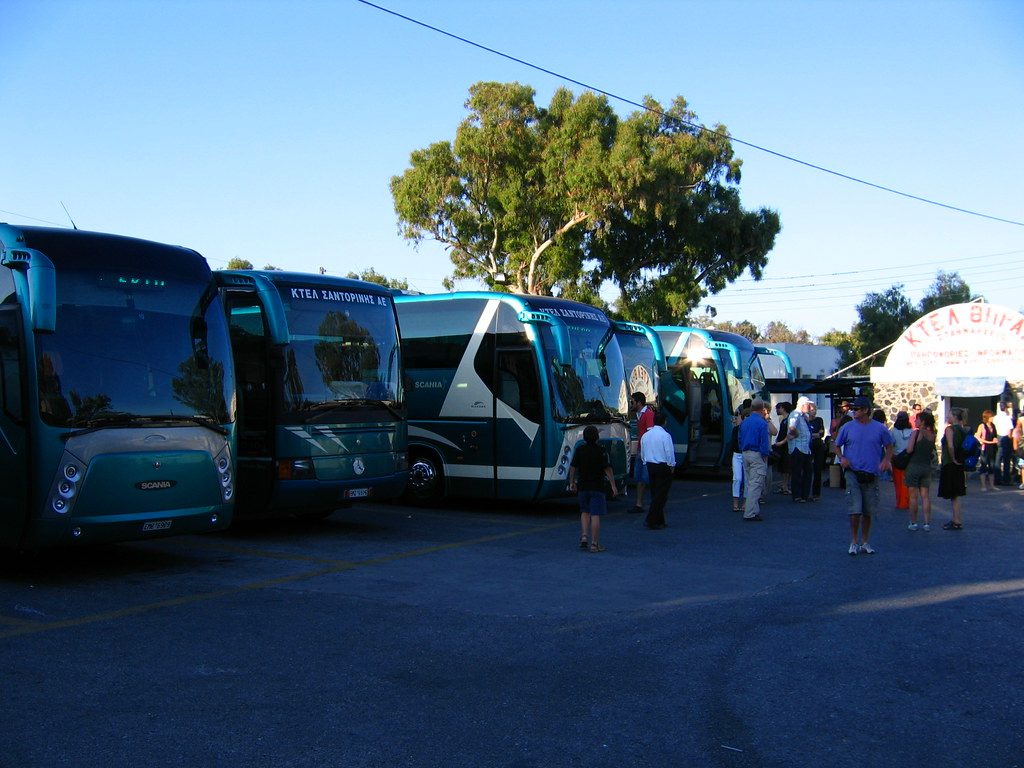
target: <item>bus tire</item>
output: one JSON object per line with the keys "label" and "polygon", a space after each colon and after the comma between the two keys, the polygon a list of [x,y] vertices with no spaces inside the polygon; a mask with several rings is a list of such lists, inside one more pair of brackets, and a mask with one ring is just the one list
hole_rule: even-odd
{"label": "bus tire", "polygon": [[409,469],[409,477],[406,489],[406,495],[413,503],[424,504],[434,502],[440,498],[444,480],[440,462],[437,458],[426,453],[417,453],[412,456]]}

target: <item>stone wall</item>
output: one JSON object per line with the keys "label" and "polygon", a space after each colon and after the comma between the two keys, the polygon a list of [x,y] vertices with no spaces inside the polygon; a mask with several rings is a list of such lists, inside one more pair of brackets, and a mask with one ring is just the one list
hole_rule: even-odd
{"label": "stone wall", "polygon": [[[909,411],[911,402],[920,402],[925,409],[930,409],[933,413],[938,414],[939,408],[939,398],[935,391],[934,382],[928,381],[912,381],[908,382],[873,383],[873,399],[875,406],[885,411],[889,425],[893,422],[897,413],[901,408]],[[1024,391],[1024,381],[1010,381],[1010,386],[1016,394]]]}
{"label": "stone wall", "polygon": [[938,412],[939,399],[935,392],[934,382],[928,381],[912,381],[908,382],[875,383],[873,387],[873,398],[875,406],[885,411],[888,423],[892,424],[898,411],[902,409],[909,411],[911,403],[920,402],[925,409],[929,409],[934,413]]}

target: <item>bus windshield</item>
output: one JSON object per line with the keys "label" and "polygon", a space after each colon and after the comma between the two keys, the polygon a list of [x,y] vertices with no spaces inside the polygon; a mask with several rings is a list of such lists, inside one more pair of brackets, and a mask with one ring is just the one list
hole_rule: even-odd
{"label": "bus windshield", "polygon": [[628,383],[630,393],[641,392],[645,395],[647,403],[658,404],[658,394],[657,379],[658,373],[655,349],[649,339],[644,336],[633,333],[615,333],[621,349],[625,373]]}
{"label": "bus windshield", "polygon": [[285,354],[283,410],[299,419],[312,412],[336,409],[382,408],[392,410],[401,405],[402,396],[399,367],[399,344],[392,298],[350,289],[328,290],[318,288],[315,300],[306,289],[282,284],[278,286],[284,306],[289,330],[289,341]]}
{"label": "bus windshield", "polygon": [[84,427],[135,423],[131,419],[227,424],[233,420],[233,379],[224,313],[213,286],[179,276],[160,276],[158,267],[153,274],[130,274],[60,267],[57,283],[56,331],[38,335],[36,345],[40,416],[45,424],[58,427]]}
{"label": "bus windshield", "polygon": [[759,397],[765,394],[766,383],[761,364],[756,354],[750,354],[744,350],[740,350],[741,362],[747,375],[742,379],[738,378],[727,365],[727,385],[729,392],[730,403],[736,408],[745,400]]}
{"label": "bus windshield", "polygon": [[628,406],[625,390],[625,375],[618,341],[609,325],[567,320],[572,365],[560,365],[557,361],[556,345],[549,327],[543,325],[541,336],[546,360],[553,361],[549,370],[552,381],[552,390],[555,394],[553,408],[555,418],[562,421],[608,421],[614,418],[625,418]]}

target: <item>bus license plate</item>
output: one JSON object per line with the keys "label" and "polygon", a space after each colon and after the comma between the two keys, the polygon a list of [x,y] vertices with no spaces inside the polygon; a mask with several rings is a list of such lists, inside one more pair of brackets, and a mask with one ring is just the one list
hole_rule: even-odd
{"label": "bus license plate", "polygon": [[369,488],[355,488],[353,489],[347,489],[345,492],[345,498],[363,498],[368,497],[369,493]]}

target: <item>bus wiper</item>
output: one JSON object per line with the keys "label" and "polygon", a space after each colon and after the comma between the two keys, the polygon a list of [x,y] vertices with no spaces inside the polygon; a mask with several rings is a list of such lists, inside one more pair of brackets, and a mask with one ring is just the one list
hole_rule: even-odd
{"label": "bus wiper", "polygon": [[222,435],[228,435],[229,431],[210,417],[202,415],[142,415],[120,412],[100,415],[86,420],[82,423],[83,428],[61,434],[61,439],[66,442],[69,438],[87,434],[111,427],[120,427],[147,426],[156,423],[163,423],[172,425],[185,423],[194,424],[210,429]]}
{"label": "bus wiper", "polygon": [[389,402],[384,400],[368,398],[345,398],[347,399],[336,400],[319,403],[311,403],[306,405],[304,410],[315,410],[317,411],[335,409],[378,408],[384,409],[391,413],[395,418],[400,420],[404,418],[403,414]]}

